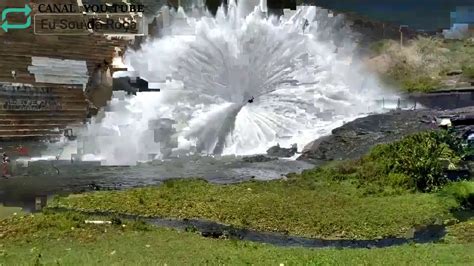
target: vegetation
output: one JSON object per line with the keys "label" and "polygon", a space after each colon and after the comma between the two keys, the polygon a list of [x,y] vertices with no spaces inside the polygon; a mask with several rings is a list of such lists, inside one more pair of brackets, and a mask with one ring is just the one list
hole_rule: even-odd
{"label": "vegetation", "polygon": [[319,265],[396,265],[405,264],[422,265],[445,264],[470,264],[474,259],[474,243],[458,244],[457,232],[458,228],[450,230],[455,234],[449,240],[449,244],[405,245],[397,247],[378,249],[327,249],[281,248],[268,245],[241,241],[218,239],[207,239],[193,233],[144,226],[137,222],[125,222],[121,225],[87,225],[82,221],[95,218],[72,213],[61,214],[48,213],[31,216],[17,217],[0,222],[0,264],[5,265],[163,265],[174,265],[203,264],[210,265],[235,264],[298,265],[304,264]]}
{"label": "vegetation", "polygon": [[[472,219],[459,223],[459,211],[471,212],[474,201],[474,181],[449,182],[444,173],[447,168],[456,168],[466,153],[459,140],[445,131],[417,133],[394,143],[379,145],[359,160],[334,163],[298,174],[291,174],[285,179],[262,182],[253,181],[229,185],[216,185],[197,179],[180,179],[165,181],[162,186],[132,189],[125,191],[102,191],[56,198],[43,214],[11,217],[0,221],[0,264],[88,264],[260,264],[371,264],[375,265],[426,264],[467,264],[474,261],[474,224]],[[440,224],[447,225],[447,235],[440,243],[419,245],[415,244],[379,249],[324,249],[284,248],[229,239],[205,239],[195,232],[184,232],[152,227],[140,221],[124,221],[116,217],[93,217],[73,211],[104,211],[142,216],[159,216],[178,219],[198,218],[261,231],[270,231],[302,236],[332,239],[375,239],[392,236],[409,237],[417,225]],[[84,223],[85,220],[109,220],[111,224],[94,225]],[[67,208],[74,212],[54,213],[54,207]]]}
{"label": "vegetation", "polygon": [[441,88],[442,85],[440,79],[434,78],[428,76],[420,75],[408,75],[401,79],[401,84],[403,89],[409,92],[427,92],[435,90],[439,88]]}
{"label": "vegetation", "polygon": [[468,220],[448,227],[447,231],[447,235],[444,240],[445,243],[474,243],[474,218],[472,218]]}
{"label": "vegetation", "polygon": [[473,208],[474,206],[474,182],[464,181],[460,182],[452,183],[445,187],[440,194],[445,196],[454,197],[458,202],[461,206],[463,206],[467,208]]}
{"label": "vegetation", "polygon": [[[286,179],[266,182],[247,182],[231,185],[214,185],[202,180],[169,180],[159,187],[142,188],[123,191],[89,193],[56,199],[50,206],[79,210],[96,211],[106,211],[147,216],[156,216],[176,218],[199,218],[262,231],[272,231],[310,237],[368,239],[402,235],[415,225],[432,223],[454,218],[450,211],[461,206],[472,198],[472,182],[467,182],[441,189],[448,181],[443,171],[448,167],[456,167],[462,156],[462,147],[455,137],[445,132],[425,132],[404,138],[398,142],[378,146],[360,160],[332,164],[324,167],[306,171],[299,175],[293,174]],[[417,191],[424,192],[440,191],[436,193],[413,193]]]}
{"label": "vegetation", "polygon": [[372,54],[379,55],[383,53],[388,47],[391,43],[387,40],[379,40],[381,41],[377,41],[371,44],[370,45],[370,50]]}
{"label": "vegetation", "polygon": [[462,67],[463,75],[468,78],[473,79],[474,79],[474,65],[466,65]]}
{"label": "vegetation", "polygon": [[[16,216],[0,221],[0,240],[4,241],[19,240],[27,243],[36,239],[40,239],[46,236],[52,239],[59,239],[63,238],[74,239],[83,242],[90,242],[98,240],[99,237],[105,233],[104,228],[109,228],[116,233],[125,232],[131,230],[140,230],[144,231],[151,230],[151,227],[138,222],[133,222],[125,224],[119,223],[113,223],[120,226],[111,227],[107,227],[95,225],[85,224],[84,220],[93,219],[95,218],[73,212],[63,213],[56,213],[46,211],[45,213],[22,216]],[[112,217],[107,217],[109,221]]]}
{"label": "vegetation", "polygon": [[445,131],[429,131],[405,137],[400,141],[392,143],[379,145],[374,148],[363,158],[352,165],[352,169],[343,169],[342,174],[350,174],[354,173],[356,178],[367,186],[389,187],[396,189],[405,189],[410,190],[415,189],[423,192],[436,190],[448,182],[445,172],[446,168],[457,168],[463,155],[463,148],[457,138],[451,134]]}
{"label": "vegetation", "polygon": [[12,215],[18,214],[22,214],[23,213],[21,208],[15,207],[6,207],[0,204],[0,220],[8,217]]}
{"label": "vegetation", "polygon": [[470,40],[466,40],[464,41],[450,41],[446,43],[447,49],[452,53],[449,67],[454,69],[455,68],[463,70],[463,76],[468,79],[474,79],[474,41]]}
{"label": "vegetation", "polygon": [[326,177],[324,169],[305,172],[302,176],[283,180],[264,182],[247,182],[240,184],[226,186],[210,184],[202,180],[173,180],[165,182],[163,186],[135,189],[119,192],[99,192],[60,198],[50,205],[54,207],[64,207],[79,210],[95,211],[99,210],[148,216],[158,216],[176,218],[200,218],[236,226],[265,231],[272,231],[310,237],[367,239],[404,235],[413,225],[434,223],[439,220],[451,219],[450,210],[459,206],[454,198],[440,198],[435,195],[405,193],[401,195],[385,196],[363,196],[352,182],[332,182]]}
{"label": "vegetation", "polygon": [[[374,68],[379,70],[382,77],[386,82],[402,88],[404,91],[413,92],[428,92],[443,87],[448,87],[449,80],[457,82],[474,78],[474,43],[471,41],[461,41],[443,40],[439,38],[425,37],[418,37],[401,47],[399,42],[390,40],[382,40],[371,45],[371,50],[375,59],[369,64],[376,64]],[[462,69],[463,75],[463,79],[459,79],[448,76],[451,71],[457,71]]]}

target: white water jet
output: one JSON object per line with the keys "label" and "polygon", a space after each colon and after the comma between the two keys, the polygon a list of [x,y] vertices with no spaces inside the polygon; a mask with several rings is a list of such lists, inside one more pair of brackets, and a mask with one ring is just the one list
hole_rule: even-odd
{"label": "white water jet", "polygon": [[[226,11],[222,6],[215,17],[187,18],[181,9],[177,12],[171,26],[170,35],[157,39],[147,41],[139,51],[127,51],[125,61],[140,76],[152,83],[163,83],[159,93],[138,93],[135,97],[116,94],[105,112],[101,113],[78,137],[83,146],[80,154],[93,154],[102,159],[105,164],[133,164],[137,162],[177,155],[198,153],[207,155],[228,154],[244,155],[262,153],[272,145],[288,146],[297,142],[300,151],[304,145],[348,121],[377,110],[375,100],[383,97],[376,79],[362,69],[355,60],[353,35],[340,16],[330,17],[327,11],[313,7],[300,7],[292,17],[266,18],[256,2],[240,0],[238,5],[231,1]],[[179,32],[194,32],[184,36]]]}

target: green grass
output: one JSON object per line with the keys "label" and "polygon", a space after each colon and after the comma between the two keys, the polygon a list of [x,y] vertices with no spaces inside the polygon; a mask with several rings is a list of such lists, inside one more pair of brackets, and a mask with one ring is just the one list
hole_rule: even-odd
{"label": "green grass", "polygon": [[390,44],[392,43],[388,40],[380,40],[370,44],[369,48],[372,56],[374,55],[378,55],[382,53],[388,49]]}
{"label": "green grass", "polygon": [[440,193],[443,196],[453,197],[458,201],[460,205],[465,207],[468,208],[473,208],[474,206],[474,182],[464,181],[460,182],[455,182],[447,185]]}
{"label": "green grass", "polygon": [[419,75],[416,75],[412,76],[406,76],[408,77],[400,79],[402,88],[403,89],[408,92],[428,92],[433,91],[442,87],[442,85],[440,79],[430,77],[430,76]]}
{"label": "green grass", "polygon": [[23,214],[22,208],[16,207],[6,207],[1,204],[0,205],[0,220],[11,216],[17,214],[15,215],[19,215]]}
{"label": "green grass", "polygon": [[[140,188],[123,191],[103,191],[55,198],[48,207],[60,207],[80,211],[105,211],[143,216],[158,216],[172,218],[198,218],[261,231],[271,231],[295,235],[331,239],[374,239],[393,236],[409,236],[414,226],[437,223],[449,224],[447,237],[438,244],[410,245],[380,249],[327,249],[281,248],[268,245],[225,239],[206,239],[195,233],[155,228],[140,222],[123,222],[116,218],[92,217],[75,212],[55,213],[51,208],[41,215],[14,216],[0,221],[0,265],[63,264],[84,265],[148,265],[165,264],[170,265],[205,264],[220,265],[224,264],[347,265],[396,265],[471,264],[474,260],[474,226],[473,219],[456,224],[458,216],[453,211],[471,209],[474,199],[474,181],[447,183],[443,175],[444,164],[455,167],[463,156],[459,141],[443,133],[422,133],[407,137],[396,143],[379,145],[360,160],[333,163],[320,168],[305,171],[301,174],[291,174],[285,179],[262,182],[251,181],[233,185],[216,185],[197,179],[180,179],[165,181],[162,186]],[[112,219],[112,225],[85,225],[84,219]]]}
{"label": "green grass", "polygon": [[453,69],[455,68],[463,70],[463,76],[470,79],[474,78],[474,42],[466,40],[467,41],[449,41],[444,44],[447,49],[449,49],[449,61],[448,66]]}
{"label": "green grass", "polygon": [[[451,210],[470,205],[474,194],[471,181],[443,187],[448,182],[444,174],[444,164],[456,167],[462,156],[461,146],[459,141],[446,132],[425,132],[406,137],[398,142],[379,145],[359,160],[335,163],[319,168],[305,171],[299,175],[293,174],[287,179],[264,182],[249,181],[240,184],[224,185],[211,184],[201,180],[169,180],[159,187],[138,188],[126,191],[99,192],[74,195],[64,198],[56,198],[49,206],[86,211],[104,211],[145,216],[155,216],[180,219],[195,218],[208,220],[243,228],[284,233],[301,236],[334,239],[346,238],[355,239],[370,239],[404,235],[413,226],[444,222],[454,218]],[[433,193],[419,193],[415,191],[431,192]]]}
{"label": "green grass", "polygon": [[368,239],[402,235],[415,225],[427,224],[452,218],[450,210],[459,206],[454,197],[440,197],[435,194],[407,193],[385,196],[379,195],[371,196],[363,195],[352,181],[333,182],[323,178],[324,170],[306,171],[302,176],[288,179],[265,182],[249,182],[233,185],[214,185],[201,180],[172,180],[159,187],[141,188],[117,192],[100,192],[75,195],[64,198],[58,198],[51,203],[50,207],[63,207],[80,210],[93,211],[99,210],[148,216],[156,216],[176,218],[200,218],[236,226],[265,231],[272,231],[310,237],[319,237],[331,239],[342,238]]}
{"label": "green grass", "polygon": [[445,242],[448,243],[474,243],[474,218],[472,218],[468,220],[448,227],[447,232],[448,232],[446,237],[445,238]]}
{"label": "green grass", "polygon": [[383,73],[380,73],[383,80],[390,84],[400,88],[404,91],[411,92],[427,92],[446,87],[447,81],[454,78],[446,75],[449,72],[455,70],[463,70],[463,79],[472,79],[474,76],[474,43],[471,41],[455,41],[443,40],[439,38],[432,38],[420,37],[409,41],[403,48],[398,42],[391,40],[384,40],[376,42],[371,45],[372,56],[381,56],[383,64],[387,64]]}
{"label": "green grass", "polygon": [[317,265],[422,265],[447,264],[468,265],[474,261],[474,243],[458,244],[454,241],[448,244],[408,245],[379,249],[322,249],[284,248],[243,241],[216,239],[207,239],[193,233],[143,226],[136,223],[125,223],[125,227],[121,225],[84,225],[83,220],[90,217],[75,214],[41,214],[21,218],[17,217],[0,222],[0,265],[198,265],[242,265],[246,264],[263,265],[300,265],[304,264]]}
{"label": "green grass", "polygon": [[474,65],[465,65],[465,67],[464,65],[462,69],[463,71],[463,75],[468,78],[470,79],[474,79]]}

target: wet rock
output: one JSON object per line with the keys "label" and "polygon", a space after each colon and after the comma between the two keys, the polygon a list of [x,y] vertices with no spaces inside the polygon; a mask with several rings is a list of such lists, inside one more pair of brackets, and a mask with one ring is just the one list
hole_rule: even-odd
{"label": "wet rock", "polygon": [[469,108],[456,109],[445,111],[439,111],[430,109],[420,110],[408,110],[394,111],[383,114],[376,114],[357,119],[333,130],[331,135],[322,137],[306,145],[301,156],[297,159],[309,161],[315,163],[321,163],[332,160],[339,160],[354,159],[358,158],[369,151],[373,146],[383,143],[389,143],[399,140],[405,136],[428,130],[439,129],[435,121],[437,117],[448,116],[458,116],[474,114],[474,107],[467,107]]}
{"label": "wet rock", "polygon": [[283,148],[279,146],[279,144],[277,144],[277,145],[272,147],[267,150],[267,155],[269,156],[278,157],[282,157],[286,158],[291,157],[295,155],[297,151],[297,145],[295,144],[293,144],[291,148]]}
{"label": "wet rock", "polygon": [[102,190],[102,187],[101,186],[94,183],[92,183],[88,185],[88,187],[89,189],[97,191]]}
{"label": "wet rock", "polygon": [[245,162],[252,163],[265,162],[277,160],[277,158],[274,158],[268,157],[264,155],[258,155],[254,156],[244,157],[243,160]]}

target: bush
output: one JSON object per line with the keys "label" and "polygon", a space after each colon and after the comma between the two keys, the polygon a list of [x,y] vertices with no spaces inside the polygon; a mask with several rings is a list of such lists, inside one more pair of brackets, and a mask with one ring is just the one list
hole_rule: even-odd
{"label": "bush", "polygon": [[[461,161],[466,155],[466,149],[462,144],[462,140],[449,131],[441,130],[439,131],[429,131],[407,136],[400,140],[392,143],[376,145],[369,153],[357,160],[334,162],[330,163],[323,167],[303,171],[300,176],[305,188],[317,188],[316,184],[321,178],[338,182],[356,182],[365,195],[378,194],[382,193],[388,195],[399,194],[408,191],[416,191],[428,192],[437,190],[449,182],[447,171],[459,169]],[[286,183],[291,183],[292,178]]]}
{"label": "bush", "polygon": [[411,189],[414,187],[414,180],[409,176],[405,174],[399,173],[389,173],[387,177],[389,182],[389,185],[396,188]]}
{"label": "bush", "polygon": [[406,137],[399,141],[394,143],[378,145],[372,149],[370,153],[361,159],[358,171],[358,177],[362,183],[367,183],[378,182],[382,185],[388,185],[393,187],[414,188],[423,192],[436,190],[448,182],[448,180],[445,174],[446,164],[458,166],[460,159],[461,148],[455,137],[448,133],[442,132],[425,132]]}
{"label": "bush", "polygon": [[441,195],[443,196],[447,196],[454,197],[462,206],[469,207],[473,207],[474,205],[474,182],[467,181],[463,181],[461,182],[451,183],[443,189]]}

